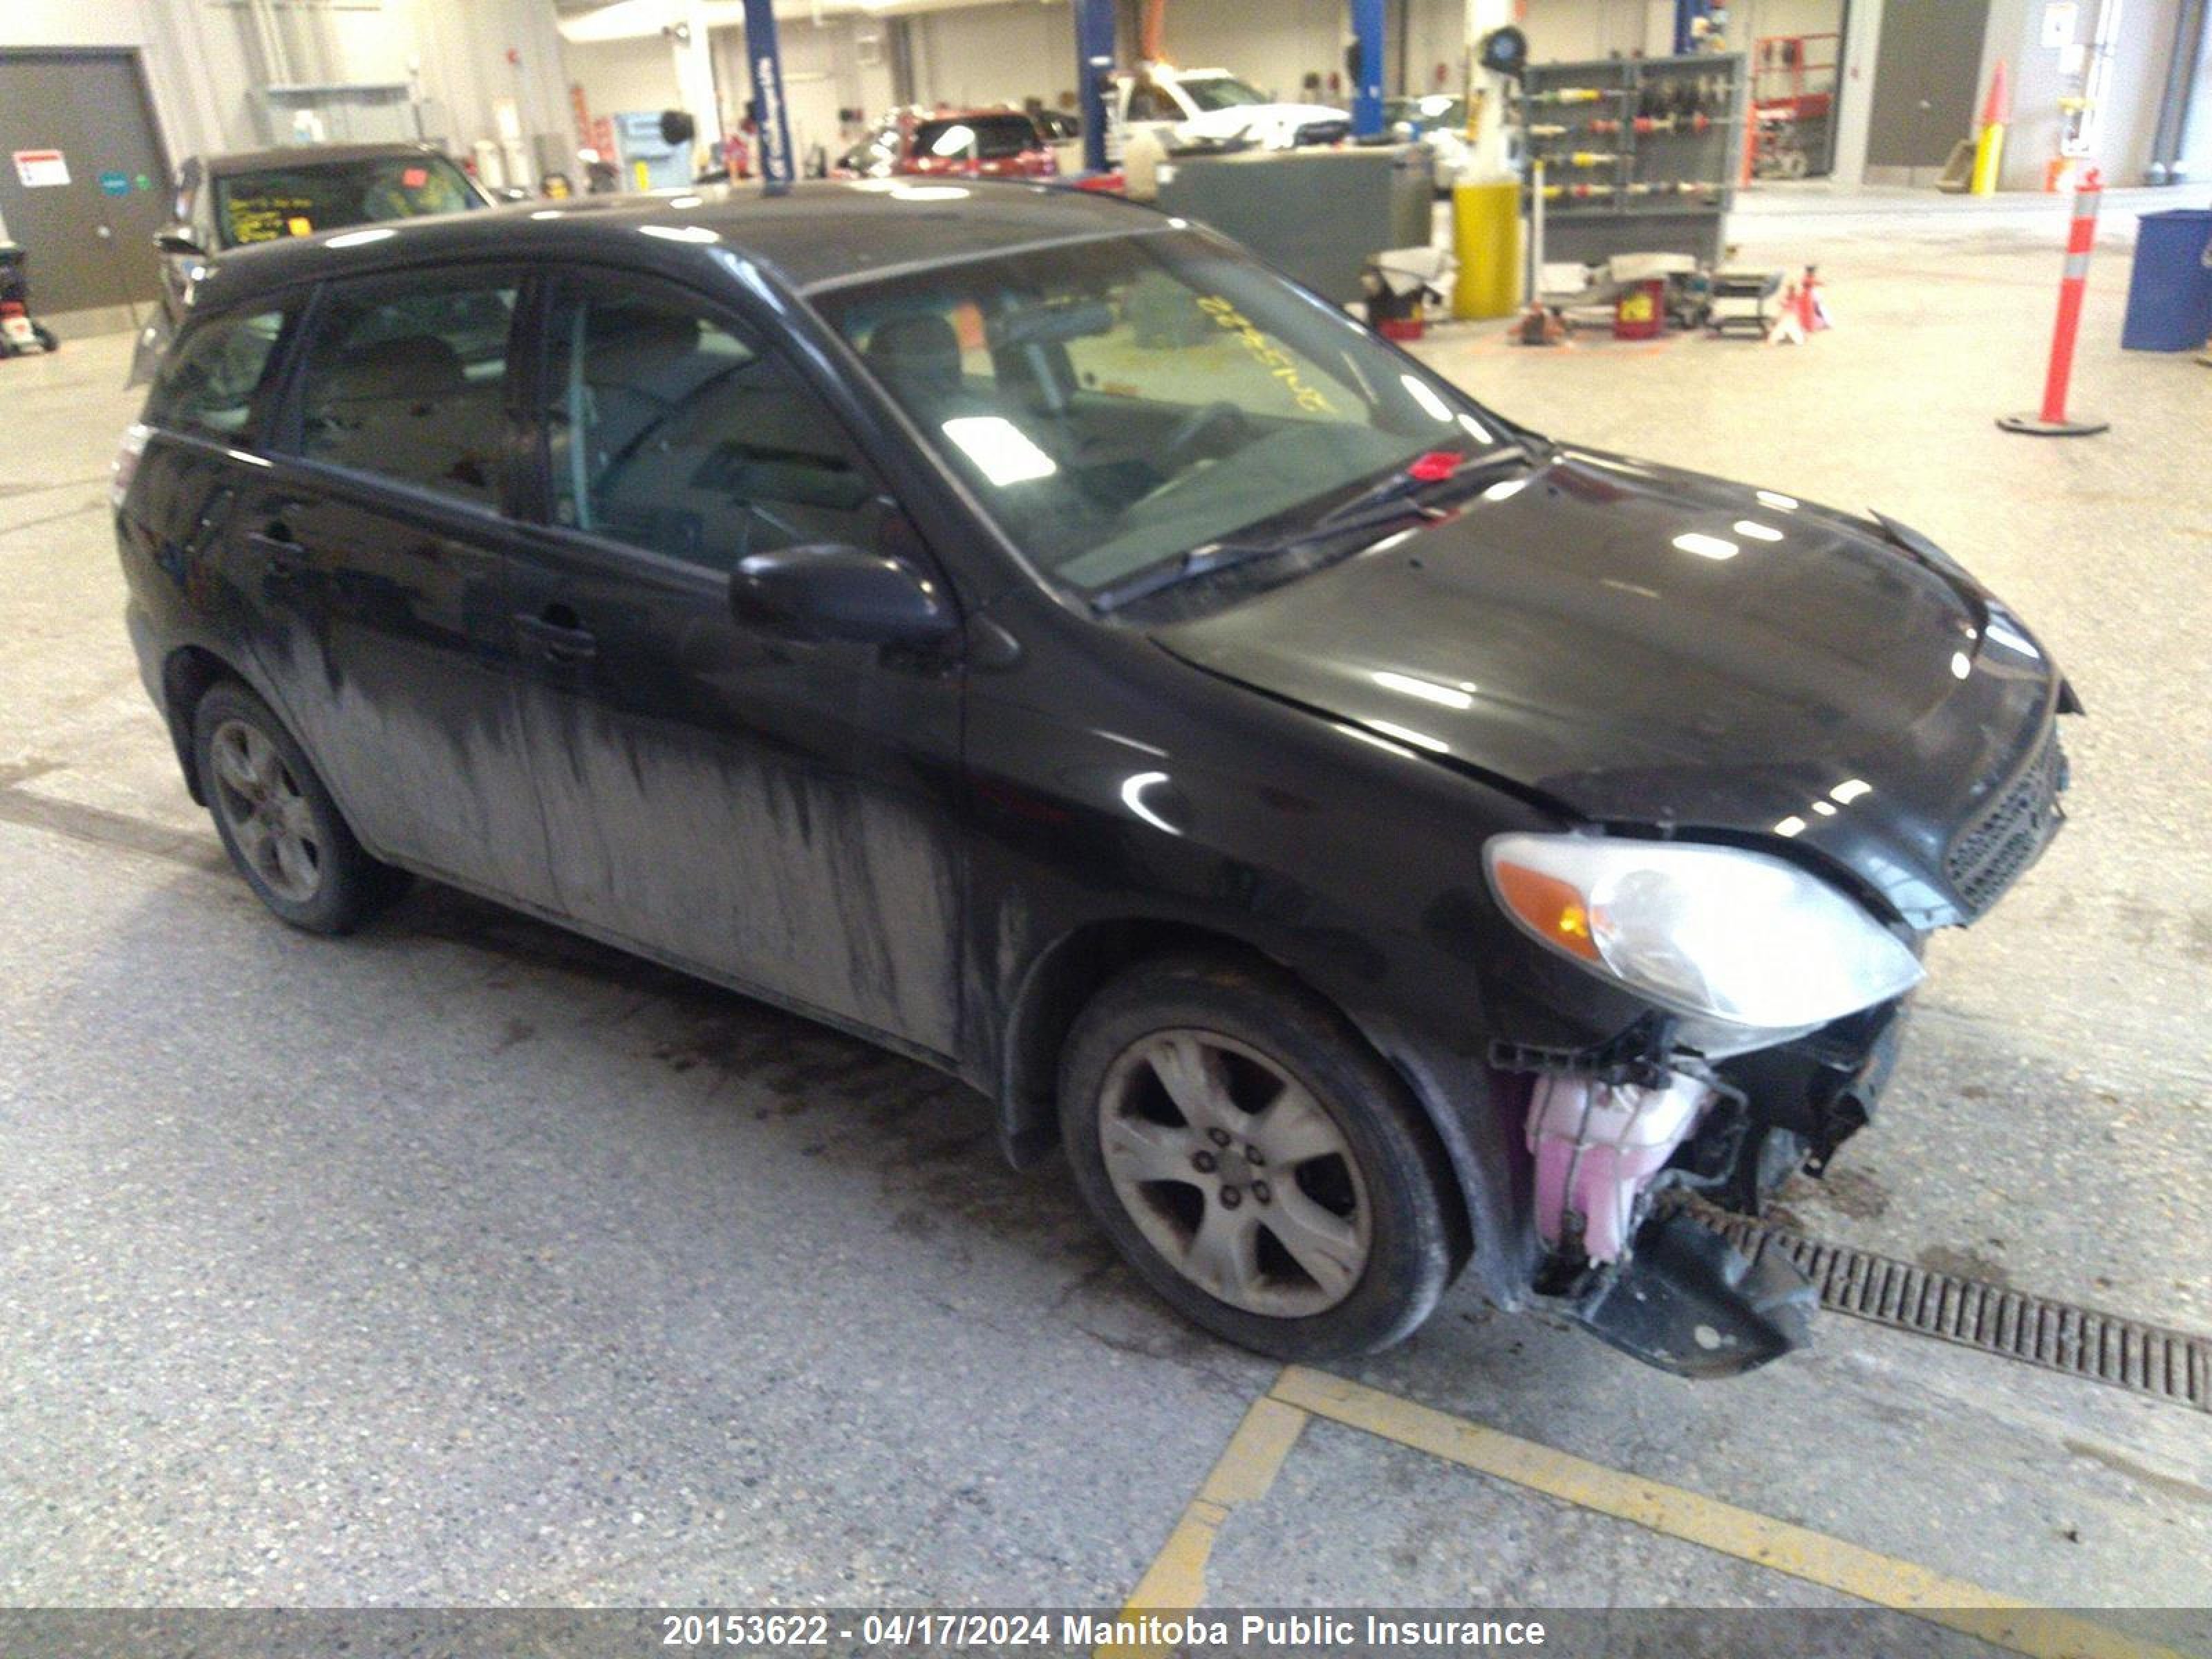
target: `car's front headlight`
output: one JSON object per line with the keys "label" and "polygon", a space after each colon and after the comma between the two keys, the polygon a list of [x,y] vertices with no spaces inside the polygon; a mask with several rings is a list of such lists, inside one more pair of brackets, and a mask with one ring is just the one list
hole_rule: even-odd
{"label": "car's front headlight", "polygon": [[1918,983],[1924,970],[1911,949],[1838,890],[1778,857],[1736,848],[1581,836],[1515,833],[1493,837],[1485,850],[1488,878],[1503,907],[1525,931],[1559,953],[1672,1012],[1748,1030],[1802,1031],[1901,994]]}

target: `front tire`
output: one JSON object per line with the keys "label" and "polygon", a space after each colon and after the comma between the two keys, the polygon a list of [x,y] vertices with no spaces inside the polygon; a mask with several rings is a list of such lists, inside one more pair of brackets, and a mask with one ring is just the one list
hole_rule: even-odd
{"label": "front tire", "polygon": [[265,703],[241,684],[225,681],[207,690],[195,710],[193,724],[196,765],[217,830],[234,866],[264,905],[283,921],[310,932],[334,935],[350,933],[396,897],[405,885],[404,874],[371,858],[358,843],[302,750]]}
{"label": "front tire", "polygon": [[1237,1344],[1282,1359],[1313,1361],[1374,1352],[1401,1340],[1425,1320],[1449,1281],[1455,1261],[1456,1199],[1441,1148],[1404,1085],[1329,1007],[1285,976],[1221,958],[1181,957],[1139,965],[1105,987],[1079,1018],[1062,1054],[1060,1109],[1064,1143],[1084,1198],[1125,1258],[1163,1297],[1191,1321]]}

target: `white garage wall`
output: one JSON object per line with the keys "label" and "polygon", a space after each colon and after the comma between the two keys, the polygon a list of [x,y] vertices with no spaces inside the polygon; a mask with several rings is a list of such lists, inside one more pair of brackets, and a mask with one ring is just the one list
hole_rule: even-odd
{"label": "white garage wall", "polygon": [[[273,0],[295,81],[403,82],[416,64],[423,97],[442,115],[447,137],[464,152],[473,138],[495,136],[494,100],[515,98],[526,131],[566,133],[569,125],[551,6],[538,0]],[[162,135],[173,161],[194,153],[252,147],[263,141],[256,111],[257,58],[248,44],[252,20],[245,6],[218,0],[0,0],[0,47],[123,47],[141,52]]]}
{"label": "white garage wall", "polygon": [[600,42],[563,42],[562,53],[568,80],[583,88],[587,108],[593,116],[609,116],[629,112],[659,110],[680,106],[681,98],[673,52],[668,42],[656,36],[641,36]]}
{"label": "white garage wall", "polygon": [[1024,0],[1018,3],[918,14],[908,18],[917,98],[925,102],[972,106],[1021,101],[1034,95],[1056,106],[1062,93],[1075,89],[1073,25],[1070,8],[1063,3],[1041,4]]}
{"label": "white garage wall", "polygon": [[[1980,87],[1985,91],[1996,58],[2008,60],[2014,118],[2008,135],[2002,180],[2004,189],[2039,190],[2045,161],[2057,154],[2061,122],[2056,100],[2075,84],[2060,72],[2060,49],[2041,45],[2044,0],[1993,0],[1984,48]],[[2145,182],[2178,9],[2177,0],[2105,0],[2121,6],[2111,88],[2097,134],[2094,153],[2109,184],[2131,185]],[[2212,167],[2212,62],[2207,63],[2191,149],[2192,175],[2200,181]],[[2075,40],[2089,41],[2099,9],[2095,0],[2084,0],[2076,16]]]}

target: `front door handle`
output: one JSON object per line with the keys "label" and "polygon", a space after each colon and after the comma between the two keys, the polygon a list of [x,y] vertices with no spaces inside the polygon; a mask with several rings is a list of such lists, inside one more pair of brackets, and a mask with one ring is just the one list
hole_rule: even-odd
{"label": "front door handle", "polygon": [[267,559],[269,574],[272,576],[288,576],[297,573],[307,561],[307,549],[291,537],[288,528],[280,521],[273,521],[264,528],[249,533],[247,539],[249,544]]}
{"label": "front door handle", "polygon": [[517,613],[514,618],[520,635],[547,659],[558,663],[579,663],[591,660],[597,653],[597,640],[590,631],[578,625],[565,607],[549,607],[548,614]]}

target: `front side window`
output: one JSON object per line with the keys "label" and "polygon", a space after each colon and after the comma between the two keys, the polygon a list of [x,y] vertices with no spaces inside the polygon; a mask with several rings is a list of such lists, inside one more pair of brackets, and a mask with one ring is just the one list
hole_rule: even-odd
{"label": "front side window", "polygon": [[1425,452],[1486,450],[1506,437],[1454,391],[1341,315],[1246,258],[1194,232],[1161,232],[1003,255],[824,291],[815,302],[1039,569],[1081,590],[1098,589],[1163,559],[1291,515],[1315,516],[1352,487],[1384,477]]}
{"label": "front side window", "polygon": [[241,441],[251,423],[255,400],[269,374],[285,319],[283,311],[272,309],[214,317],[190,331],[167,356],[150,395],[145,419],[149,425],[173,431],[185,431],[232,443]]}
{"label": "front side window", "polygon": [[551,313],[548,465],[552,514],[558,524],[723,572],[752,552],[816,542],[876,545],[884,509],[878,488],[842,428],[783,360],[725,323],[678,299],[573,283]]}
{"label": "front side window", "polygon": [[519,289],[511,280],[434,276],[413,280],[400,292],[388,285],[332,290],[315,321],[301,390],[301,453],[307,456],[485,506],[499,502],[499,463],[506,429],[504,393],[508,340]]}
{"label": "front side window", "polygon": [[305,163],[252,173],[218,176],[215,180],[216,218],[221,246],[225,248],[386,221],[464,210],[483,204],[459,168],[444,156],[429,154],[405,154],[348,161]]}

